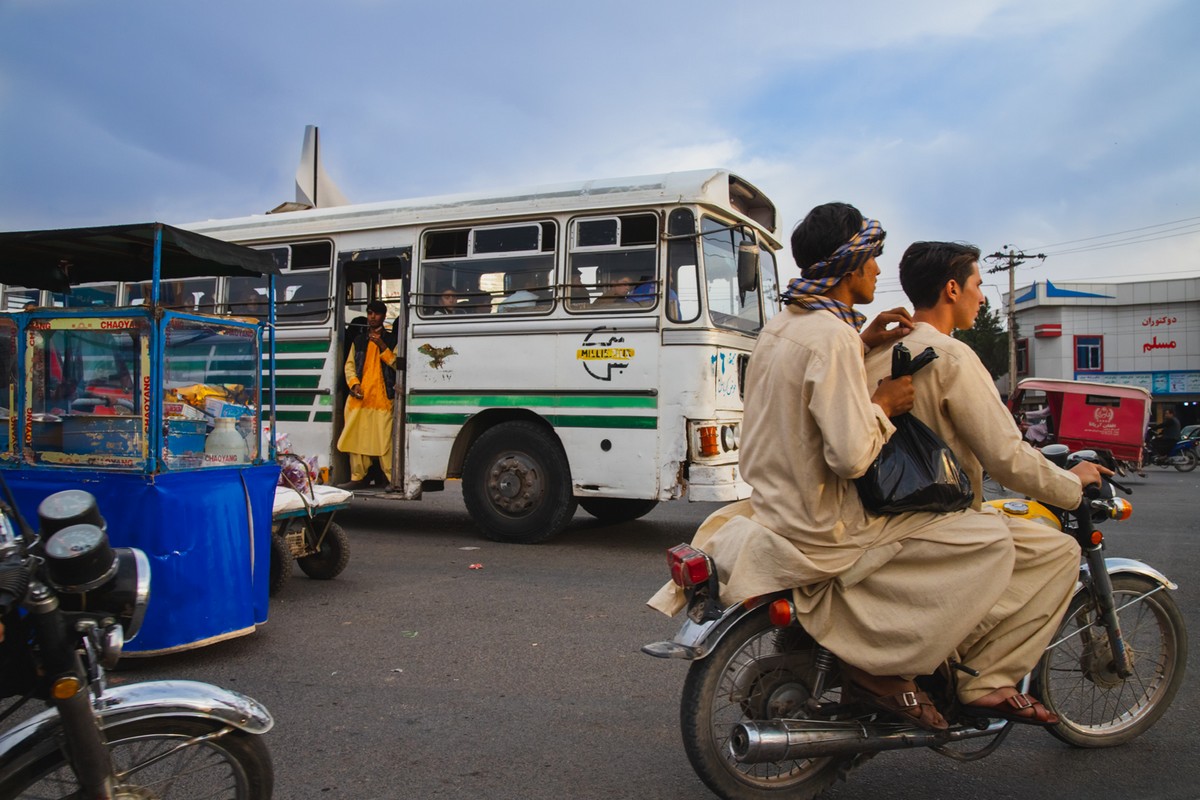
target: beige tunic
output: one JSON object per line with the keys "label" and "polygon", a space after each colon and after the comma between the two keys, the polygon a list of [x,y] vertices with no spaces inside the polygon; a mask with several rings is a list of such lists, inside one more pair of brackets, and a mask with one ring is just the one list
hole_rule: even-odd
{"label": "beige tunic", "polygon": [[[1013,545],[1002,523],[993,516],[970,511],[939,515],[926,513],[881,517],[864,511],[851,479],[863,475],[894,428],[868,394],[861,341],[853,328],[826,311],[807,311],[788,307],[763,328],[747,372],[741,455],[742,472],[755,491],[750,500],[728,506],[707,519],[692,542],[714,557],[722,584],[721,600],[728,605],[759,594],[793,587],[802,623],[817,640],[845,660],[875,674],[923,674],[937,667],[986,615],[1006,587],[1014,558]],[[682,608],[682,594],[669,582],[649,603],[668,615]]]}
{"label": "beige tunic", "polygon": [[[930,345],[939,357],[913,376],[916,396],[913,414],[940,436],[952,449],[971,479],[978,508],[982,499],[982,470],[1015,491],[1064,508],[1075,508],[1082,497],[1079,478],[1055,466],[1024,441],[1012,417],[1000,399],[986,369],[969,346],[942,333],[926,323],[918,323],[903,341],[914,357]],[[959,675],[959,697],[968,703],[997,688],[1015,685],[1034,666],[1056,630],[1075,586],[1080,560],[1079,546],[1068,536],[1038,523],[997,514],[1007,525],[1015,546],[1016,560],[1010,583],[996,605],[957,648],[957,658],[982,673],[977,677]],[[868,381],[872,383],[891,374],[891,348],[881,348],[866,357]]]}

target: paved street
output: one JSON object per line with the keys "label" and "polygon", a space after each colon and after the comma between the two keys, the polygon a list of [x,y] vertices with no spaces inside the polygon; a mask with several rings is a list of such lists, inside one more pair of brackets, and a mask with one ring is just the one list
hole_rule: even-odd
{"label": "paved street", "polygon": [[[272,604],[269,623],[251,636],[181,655],[125,662],[117,680],[175,677],[205,680],[246,692],[268,705],[278,722],[269,739],[277,771],[276,797],[286,800],[314,798],[473,798],[539,800],[570,798],[647,798],[661,800],[711,797],[686,762],[678,731],[678,699],[687,664],[654,660],[639,653],[642,643],[671,636],[678,623],[646,608],[643,603],[666,578],[663,549],[688,538],[713,504],[664,504],[642,521],[604,528],[580,511],[565,535],[545,545],[496,545],[475,534],[455,487],[416,503],[362,500],[338,519],[351,535],[353,554],[347,572],[332,582],[311,581],[298,571]],[[896,752],[879,755],[826,795],[834,800],[919,800],[942,795],[975,800],[1109,798],[1180,800],[1200,797],[1195,781],[1200,755],[1200,697],[1194,668],[1167,717],[1148,734],[1124,747],[1102,751],[1073,750],[1037,729],[1017,729],[997,753],[980,763],[958,764],[928,752]],[[1161,569],[1181,585],[1175,596],[1194,636],[1199,635],[1200,530],[1195,513],[1200,474],[1155,470],[1144,479],[1132,477],[1134,520],[1106,525],[1111,555],[1137,557]]]}

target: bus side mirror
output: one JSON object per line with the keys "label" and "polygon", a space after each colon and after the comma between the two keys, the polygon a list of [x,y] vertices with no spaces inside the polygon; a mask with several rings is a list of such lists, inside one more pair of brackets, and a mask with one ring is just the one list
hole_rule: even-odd
{"label": "bus side mirror", "polygon": [[743,293],[754,291],[758,288],[759,263],[760,251],[756,244],[749,242],[744,242],[738,246],[737,265],[739,291]]}

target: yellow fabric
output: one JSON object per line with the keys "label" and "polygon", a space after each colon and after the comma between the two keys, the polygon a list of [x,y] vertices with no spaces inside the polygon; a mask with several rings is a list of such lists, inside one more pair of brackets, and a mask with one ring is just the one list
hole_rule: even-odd
{"label": "yellow fabric", "polygon": [[[703,523],[692,541],[715,559],[722,586],[721,601],[727,605],[767,592],[793,588],[800,621],[816,640],[846,661],[876,675],[916,675],[930,672],[968,637],[1005,591],[1014,560],[1014,546],[1002,520],[971,510],[948,514],[869,515],[862,507],[851,479],[864,473],[895,428],[869,399],[861,342],[853,328],[826,312],[788,308],[763,327],[747,373],[741,461],[743,473],[755,492],[750,499],[723,508]],[[649,605],[670,615],[682,607],[682,595],[669,583],[652,598]]]}
{"label": "yellow fabric", "polygon": [[[396,358],[393,352],[386,348],[381,352],[375,343],[368,341],[361,382],[355,371],[355,349],[353,345],[343,368],[347,383],[351,388],[361,385],[363,396],[361,400],[352,395],[347,398],[344,417],[345,424],[337,444],[339,451],[371,457],[388,456],[388,463],[383,466],[390,482],[390,456],[392,448],[392,402],[387,396],[382,373],[381,362],[391,366]],[[361,480],[366,473],[356,475],[352,461],[352,480]]]}

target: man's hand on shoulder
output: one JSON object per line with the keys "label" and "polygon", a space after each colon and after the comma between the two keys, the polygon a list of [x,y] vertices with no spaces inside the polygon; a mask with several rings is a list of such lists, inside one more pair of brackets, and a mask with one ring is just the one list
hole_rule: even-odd
{"label": "man's hand on shoulder", "polygon": [[913,324],[912,317],[908,310],[902,307],[898,307],[879,313],[861,333],[861,338],[865,346],[872,349],[880,346],[887,345],[903,337],[913,330]]}
{"label": "man's hand on shoulder", "polygon": [[895,379],[887,378],[880,381],[871,399],[874,404],[880,406],[889,418],[905,413],[911,410],[914,404],[915,396],[912,380],[912,376],[906,375]]}

